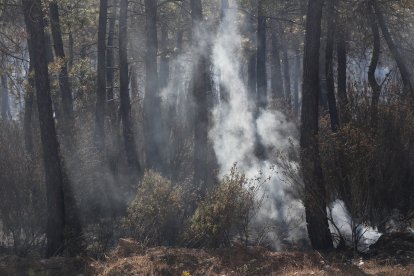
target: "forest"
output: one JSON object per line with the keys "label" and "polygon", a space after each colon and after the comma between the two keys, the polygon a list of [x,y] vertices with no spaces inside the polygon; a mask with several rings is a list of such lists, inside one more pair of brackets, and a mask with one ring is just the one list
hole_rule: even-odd
{"label": "forest", "polygon": [[414,0],[0,0],[0,275],[377,275],[414,275]]}

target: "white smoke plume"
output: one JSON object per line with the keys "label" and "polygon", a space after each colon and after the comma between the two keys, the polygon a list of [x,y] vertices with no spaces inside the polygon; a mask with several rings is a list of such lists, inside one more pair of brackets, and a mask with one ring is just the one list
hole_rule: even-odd
{"label": "white smoke plume", "polygon": [[[255,118],[254,93],[248,90],[240,74],[241,70],[242,50],[242,37],[239,27],[240,17],[235,6],[227,11],[216,36],[213,45],[212,62],[215,70],[221,74],[220,79],[228,95],[228,100],[217,105],[213,111],[213,126],[209,133],[220,168],[220,177],[229,172],[234,163],[237,163],[238,169],[245,173],[248,178],[256,177],[260,171],[271,179],[266,184],[262,191],[265,195],[265,199],[259,212],[257,223],[270,226],[278,225],[285,229],[278,229],[279,234],[283,230],[285,235],[284,239],[293,242],[306,237],[303,207],[299,200],[292,198],[286,191],[288,187],[282,176],[280,168],[270,160],[260,161],[255,155],[255,140],[258,136],[266,148],[271,149],[275,152],[288,150],[291,142],[296,143],[292,135],[295,131],[295,125],[289,122],[281,112],[268,110],[261,110],[260,115]],[[279,247],[280,237],[274,237],[275,242],[272,246]]]}

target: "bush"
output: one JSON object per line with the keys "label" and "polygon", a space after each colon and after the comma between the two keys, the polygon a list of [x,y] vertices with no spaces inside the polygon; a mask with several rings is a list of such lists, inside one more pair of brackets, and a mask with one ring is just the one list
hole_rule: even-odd
{"label": "bush", "polygon": [[230,246],[235,237],[246,243],[249,239],[249,231],[250,223],[256,212],[260,206],[260,200],[257,199],[261,178],[253,179],[249,179],[243,174],[237,171],[236,165],[231,170],[230,174],[225,176],[215,189],[200,203],[189,223],[186,235],[187,242],[194,246],[202,246],[213,247]]}
{"label": "bush", "polygon": [[170,180],[153,171],[147,171],[139,185],[136,196],[128,208],[127,216],[124,220],[124,225],[131,236],[147,245],[175,245],[178,240],[180,231],[184,222],[184,191],[183,186],[173,186]]}
{"label": "bush", "polygon": [[[42,245],[44,241],[44,233],[46,221],[45,204],[46,200],[44,195],[43,176],[41,162],[35,162],[36,155],[32,158],[26,154],[21,129],[13,122],[0,121],[0,127],[2,130],[0,133],[0,219],[0,247],[13,248],[14,253],[20,255],[25,255],[36,248]],[[35,155],[39,154],[36,147]]]}

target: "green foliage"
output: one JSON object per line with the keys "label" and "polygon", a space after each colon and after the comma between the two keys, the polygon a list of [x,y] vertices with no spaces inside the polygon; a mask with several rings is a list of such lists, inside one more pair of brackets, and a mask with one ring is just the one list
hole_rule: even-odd
{"label": "green foliage", "polygon": [[[378,127],[373,129],[369,123],[366,114],[370,114],[370,105],[368,101],[351,101],[350,107],[354,115],[352,120],[349,124],[342,126],[339,132],[333,134],[329,129],[328,120],[321,120],[320,144],[321,156],[328,193],[332,201],[338,196],[344,201],[348,210],[353,218],[358,223],[370,223],[379,226],[395,208],[404,214],[413,209],[414,190],[411,183],[413,179],[410,158],[413,150],[414,118],[412,109],[403,97],[390,100],[387,105],[381,104],[379,108],[379,120]],[[351,90],[350,96],[354,95]]]}
{"label": "green foliage", "polygon": [[184,215],[184,191],[182,186],[173,186],[170,180],[153,171],[147,171],[139,185],[136,196],[128,208],[128,214],[124,221],[124,225],[132,237],[148,245],[173,245],[177,242],[178,232],[183,221]]}
{"label": "green foliage", "polygon": [[201,201],[197,209],[191,219],[187,230],[186,237],[190,244],[197,246],[206,246],[211,247],[230,246],[234,238],[239,238],[247,243],[249,236],[249,228],[251,220],[255,214],[260,204],[257,198],[261,178],[253,179],[248,178],[237,170],[235,165],[231,170],[230,174],[225,176],[215,189],[207,196],[205,200]]}

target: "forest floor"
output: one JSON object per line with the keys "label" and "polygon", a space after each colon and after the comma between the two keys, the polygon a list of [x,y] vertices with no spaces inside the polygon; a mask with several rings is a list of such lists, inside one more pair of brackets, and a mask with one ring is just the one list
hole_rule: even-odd
{"label": "forest floor", "polygon": [[373,257],[358,255],[354,255],[350,252],[320,254],[316,252],[272,252],[260,247],[246,247],[240,246],[224,249],[192,249],[159,247],[153,248],[144,248],[132,240],[126,239],[120,241],[120,245],[102,260],[54,258],[48,260],[34,261],[12,257],[0,257],[0,276],[7,275],[37,275],[42,276],[99,275],[112,276],[145,275],[171,275],[184,276],[207,275],[414,275],[414,259],[406,256],[379,256]]}

